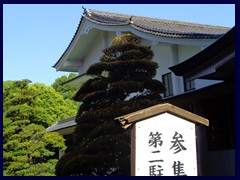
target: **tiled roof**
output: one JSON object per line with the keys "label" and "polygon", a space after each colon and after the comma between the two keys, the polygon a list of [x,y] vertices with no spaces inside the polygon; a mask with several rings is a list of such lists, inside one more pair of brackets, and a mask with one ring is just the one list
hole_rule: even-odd
{"label": "tiled roof", "polygon": [[65,53],[66,53],[74,39],[80,27],[81,23],[84,18],[94,23],[107,26],[125,26],[129,25],[136,30],[154,35],[166,37],[177,38],[201,39],[216,39],[220,37],[227,32],[231,28],[225,27],[215,26],[184,22],[168,20],[136,16],[120,14],[107,12],[88,9],[84,9],[84,12],[80,21],[77,29],[70,43],[63,54],[59,59],[53,66],[54,68],[57,65]]}
{"label": "tiled roof", "polygon": [[58,121],[54,124],[46,129],[46,132],[51,132],[62,129],[67,128],[73,126],[77,125],[76,124],[75,120],[76,116],[74,116],[72,117]]}
{"label": "tiled roof", "polygon": [[[218,61],[221,60],[220,55],[220,54],[223,55],[223,52],[227,50],[229,52],[231,52],[230,48],[235,48],[235,38],[236,28],[235,26],[231,29],[223,36],[206,48],[200,52],[188,59],[180,63],[169,68],[175,75],[182,76],[186,76],[186,74],[191,74],[191,71],[195,70],[197,68],[198,70],[202,69],[198,67],[203,67],[203,64],[207,64],[208,67],[210,67],[210,62]],[[217,54],[218,58],[212,58],[216,56]],[[228,72],[228,74],[234,73],[232,72]]]}
{"label": "tiled roof", "polygon": [[154,18],[150,18],[138,16],[125,15],[121,14],[107,12],[85,9],[83,16],[90,21],[97,24],[109,26],[119,26],[128,25],[137,30],[143,32],[159,36],[169,37],[176,38],[184,38],[199,39],[218,38],[227,32],[231,28],[224,27],[207,25],[192,23],[168,20]]}

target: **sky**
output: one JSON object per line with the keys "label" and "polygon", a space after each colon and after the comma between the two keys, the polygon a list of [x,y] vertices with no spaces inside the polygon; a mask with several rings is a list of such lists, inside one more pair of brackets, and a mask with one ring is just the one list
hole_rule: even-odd
{"label": "sky", "polygon": [[212,25],[222,26],[232,28],[235,24],[235,4],[178,4],[174,5],[174,4],[119,4],[67,4],[15,4],[3,4],[3,81],[10,80],[17,80],[28,79],[35,83],[43,83],[48,86],[54,83],[54,80],[64,75],[68,75],[71,72],[61,72],[52,67],[59,59],[68,46],[76,31],[83,12],[82,6],[89,9],[118,13],[156,18]]}

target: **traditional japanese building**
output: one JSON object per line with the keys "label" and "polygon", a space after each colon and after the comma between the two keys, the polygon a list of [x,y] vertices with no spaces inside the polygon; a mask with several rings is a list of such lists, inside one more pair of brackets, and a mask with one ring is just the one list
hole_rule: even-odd
{"label": "traditional japanese building", "polygon": [[199,53],[185,61],[169,68],[175,75],[181,76],[188,81],[194,80],[197,81],[202,79],[215,80],[219,80],[222,82],[203,88],[194,90],[194,91],[166,99],[166,101],[189,110],[208,119],[209,119],[209,128],[205,128],[199,131],[202,143],[201,149],[204,154],[202,159],[204,166],[202,166],[203,174],[210,175],[235,175],[235,95],[235,38],[236,28],[234,27],[221,38]]}
{"label": "traditional japanese building", "polygon": [[[234,97],[235,99],[234,89],[235,81],[234,76],[235,48],[235,28],[231,29],[226,27],[215,26],[183,22],[121,14],[85,9],[75,34],[66,50],[53,67],[58,71],[75,72],[80,75],[65,84],[74,85],[79,87],[91,77],[84,74],[91,64],[98,62],[102,54],[102,50],[110,46],[113,38],[125,33],[131,33],[141,38],[141,44],[151,47],[154,53],[153,61],[158,63],[159,67],[155,78],[163,82],[167,90],[163,95],[164,102],[169,102],[182,108],[195,113],[204,117],[209,118],[210,125],[208,130],[205,128],[199,131],[202,138],[203,144],[202,151],[206,153],[202,163],[202,174],[206,175],[210,174],[215,175],[234,175],[232,169],[215,173],[205,165],[209,158],[214,164],[213,158],[223,157],[221,153],[226,153],[221,150],[234,149],[234,116],[233,108],[235,111]],[[73,131],[76,124],[73,117],[67,119],[58,121],[52,126],[47,129],[48,132],[52,131],[56,131],[65,136],[70,136]],[[220,107],[222,112],[230,111],[224,116],[212,112],[219,112]],[[227,124],[228,129],[222,130],[218,128],[219,122],[222,128]],[[230,159],[233,166],[233,152],[232,150]],[[220,152],[218,156],[216,151]],[[220,118],[221,123],[217,120]],[[220,143],[222,138],[223,144]]]}

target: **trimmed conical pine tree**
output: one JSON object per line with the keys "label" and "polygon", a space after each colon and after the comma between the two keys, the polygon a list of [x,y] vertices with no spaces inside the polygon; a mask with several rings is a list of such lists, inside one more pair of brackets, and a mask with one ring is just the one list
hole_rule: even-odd
{"label": "trimmed conical pine tree", "polygon": [[100,58],[100,62],[94,64],[88,69],[87,74],[95,77],[84,84],[77,93],[73,99],[82,102],[76,117],[77,126],[74,135],[74,151],[65,154],[59,161],[56,167],[56,175],[65,175],[103,176],[107,175],[111,176],[130,175],[130,134],[128,130],[124,130],[121,126],[114,121],[114,118],[122,115],[155,105],[161,102],[161,95],[165,90],[164,86],[160,81],[153,79],[156,74],[156,70],[158,66],[157,62],[152,61],[153,53],[150,47],[143,46],[139,44],[140,39],[130,34],[125,34],[115,38],[112,42],[112,46],[103,50],[104,55]]}

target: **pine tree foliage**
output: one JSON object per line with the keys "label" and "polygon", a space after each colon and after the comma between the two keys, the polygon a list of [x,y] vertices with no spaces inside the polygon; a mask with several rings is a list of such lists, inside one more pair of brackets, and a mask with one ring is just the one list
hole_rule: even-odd
{"label": "pine tree foliage", "polygon": [[3,174],[6,176],[51,176],[55,175],[55,168],[58,158],[57,152],[60,150],[65,150],[66,148],[63,137],[56,133],[46,133],[45,128],[53,124],[57,119],[64,118],[74,115],[76,107],[70,100],[64,100],[64,98],[52,88],[39,83],[31,84],[29,80],[24,80],[20,81],[8,81],[4,82],[3,97],[4,97],[3,110]]}
{"label": "pine tree foliage", "polygon": [[61,93],[65,100],[66,99],[72,99],[72,98],[76,92],[77,92],[78,88],[74,86],[63,84],[66,82],[76,77],[78,75],[74,73],[71,73],[67,76],[65,75],[58,78],[57,78],[51,86],[58,92]]}
{"label": "pine tree foliage", "polygon": [[59,161],[56,167],[56,175],[66,175],[103,176],[107,175],[111,176],[130,175],[130,136],[129,131],[124,130],[114,119],[116,117],[145,108],[157,104],[161,101],[161,94],[166,90],[160,81],[153,79],[156,74],[156,70],[158,66],[157,62],[152,61],[153,53],[150,47],[146,47],[139,44],[140,38],[129,34],[126,34],[114,39],[111,46],[103,50],[104,55],[100,58],[100,62],[94,64],[88,69],[87,74],[96,76],[96,78],[89,80],[79,89],[74,98],[77,101],[82,102],[76,117],[77,126],[74,135],[74,146],[75,150],[64,155]]}

